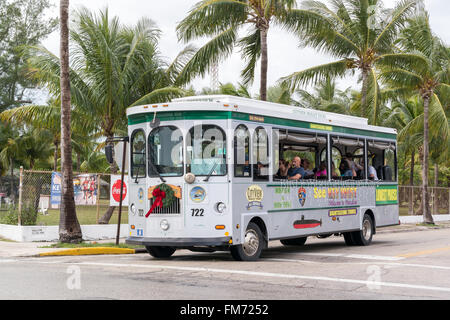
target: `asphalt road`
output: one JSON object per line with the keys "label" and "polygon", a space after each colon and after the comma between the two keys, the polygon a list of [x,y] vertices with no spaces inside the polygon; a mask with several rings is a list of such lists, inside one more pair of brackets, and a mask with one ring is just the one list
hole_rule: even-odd
{"label": "asphalt road", "polygon": [[195,253],[180,249],[170,260],[157,260],[146,254],[111,256],[59,257],[37,258],[0,258],[0,300],[28,299],[35,300],[109,300],[113,299],[128,300],[285,300],[379,300],[450,299],[450,229],[435,230],[395,233],[382,233],[375,235],[373,243],[370,247],[346,247],[342,237],[333,237],[325,239],[309,238],[304,247],[284,247],[277,241],[271,243],[258,262],[236,262],[226,252],[208,253]]}

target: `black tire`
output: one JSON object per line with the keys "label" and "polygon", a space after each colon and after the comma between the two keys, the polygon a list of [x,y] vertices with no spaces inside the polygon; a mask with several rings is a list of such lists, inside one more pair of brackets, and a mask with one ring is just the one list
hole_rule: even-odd
{"label": "black tire", "polygon": [[371,244],[374,232],[374,224],[373,220],[370,215],[366,214],[365,214],[363,218],[362,226],[362,230],[353,232],[352,233],[351,235],[354,243],[359,246],[368,246]]}
{"label": "black tire", "polygon": [[307,237],[299,237],[301,238],[288,239],[280,240],[281,243],[286,246],[302,246],[306,243],[307,239]]}
{"label": "black tire", "polygon": [[146,250],[147,250],[149,254],[155,258],[168,258],[172,256],[175,253],[176,249],[172,247],[168,247],[150,246],[146,246]]}
{"label": "black tire", "polygon": [[347,246],[354,246],[355,244],[355,243],[352,236],[352,232],[347,232],[343,234],[345,242]]}
{"label": "black tire", "polygon": [[230,252],[233,258],[237,261],[254,261],[258,260],[260,256],[263,249],[267,247],[267,242],[264,235],[258,225],[252,222],[250,222],[247,228],[245,235],[244,243],[234,246],[230,246]]}

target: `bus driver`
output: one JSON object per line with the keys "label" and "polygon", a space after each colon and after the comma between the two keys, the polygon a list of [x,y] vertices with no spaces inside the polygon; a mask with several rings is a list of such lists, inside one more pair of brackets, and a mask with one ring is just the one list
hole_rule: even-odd
{"label": "bus driver", "polygon": [[292,167],[288,170],[288,180],[299,180],[303,178],[305,174],[305,171],[303,167],[301,167],[301,158],[297,156],[293,159],[292,163]]}

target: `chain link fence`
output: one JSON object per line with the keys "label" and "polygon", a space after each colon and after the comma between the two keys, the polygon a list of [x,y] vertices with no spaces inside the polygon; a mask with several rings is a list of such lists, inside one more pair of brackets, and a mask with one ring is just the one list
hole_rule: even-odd
{"label": "chain link fence", "polygon": [[[21,170],[18,173],[0,178],[0,223],[10,224],[33,225],[59,225],[60,205],[61,177],[59,173],[55,173],[48,171],[39,171]],[[98,224],[100,219],[110,207],[111,174],[85,173],[74,173],[74,190],[77,216],[80,224],[85,225]],[[115,209],[110,221],[113,224],[117,223],[117,217],[118,209]],[[126,214],[122,214],[122,219],[121,223],[127,223],[128,218]],[[127,212],[126,206],[122,212]]]}
{"label": "chain link fence", "polygon": [[[422,198],[423,191],[421,186],[399,186],[399,197],[400,215],[423,215]],[[438,187],[429,187],[428,189],[430,197],[430,201],[429,205],[431,209],[432,215],[443,214],[450,214],[450,188]]]}

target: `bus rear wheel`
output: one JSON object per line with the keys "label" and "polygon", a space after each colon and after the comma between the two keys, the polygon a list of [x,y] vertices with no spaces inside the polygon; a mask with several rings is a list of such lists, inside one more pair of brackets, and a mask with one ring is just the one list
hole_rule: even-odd
{"label": "bus rear wheel", "polygon": [[175,253],[176,249],[172,247],[146,246],[146,250],[147,250],[149,254],[155,258],[168,258],[172,256]]}
{"label": "bus rear wheel", "polygon": [[302,246],[306,243],[307,239],[307,237],[299,237],[301,238],[288,239],[280,240],[281,243],[286,246]]}
{"label": "bus rear wheel", "polygon": [[[371,244],[374,232],[374,225],[373,220],[370,215],[366,214],[365,214],[363,218],[362,226],[362,230],[357,231],[346,234],[344,234],[345,240],[347,245],[368,246]],[[348,240],[351,244],[347,243]]]}
{"label": "bus rear wheel", "polygon": [[250,222],[245,233],[244,241],[242,244],[230,247],[230,251],[233,258],[237,261],[254,261],[258,260],[260,256],[262,251],[266,246],[266,241],[264,236],[261,230],[257,224]]}

